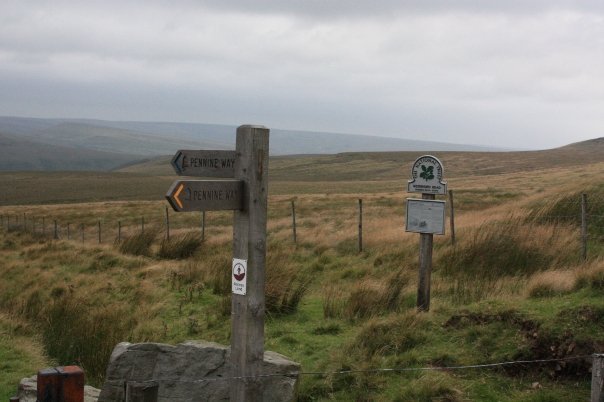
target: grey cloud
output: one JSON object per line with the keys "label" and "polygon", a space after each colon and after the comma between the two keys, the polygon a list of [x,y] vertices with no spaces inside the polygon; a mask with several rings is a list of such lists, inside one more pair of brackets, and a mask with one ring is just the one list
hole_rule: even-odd
{"label": "grey cloud", "polygon": [[572,1],[566,0],[469,0],[432,0],[428,1],[406,0],[381,0],[377,2],[369,0],[239,0],[232,1],[212,0],[206,0],[201,2],[193,2],[189,4],[199,4],[203,6],[227,12],[258,13],[279,13],[324,19],[353,17],[358,18],[384,17],[400,15],[418,14],[451,13],[461,12],[468,13],[496,13],[529,14],[540,13],[560,9],[568,9],[594,13],[604,13],[604,3],[599,0]]}
{"label": "grey cloud", "polygon": [[604,106],[604,2],[526,1],[385,1],[380,3],[365,1],[184,1],[176,3],[165,1],[42,2],[7,0],[0,18],[0,114],[49,117],[82,117],[130,120],[163,120],[237,124],[256,121],[270,127],[375,134],[494,145],[537,147],[603,135],[601,111]]}

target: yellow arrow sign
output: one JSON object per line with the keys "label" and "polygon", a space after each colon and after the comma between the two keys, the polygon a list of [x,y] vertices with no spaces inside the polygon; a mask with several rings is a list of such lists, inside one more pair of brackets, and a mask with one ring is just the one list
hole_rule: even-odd
{"label": "yellow arrow sign", "polygon": [[180,193],[181,193],[184,188],[184,184],[181,183],[177,190],[174,194],[173,197],[179,207],[182,209],[183,207],[181,200],[179,198]]}

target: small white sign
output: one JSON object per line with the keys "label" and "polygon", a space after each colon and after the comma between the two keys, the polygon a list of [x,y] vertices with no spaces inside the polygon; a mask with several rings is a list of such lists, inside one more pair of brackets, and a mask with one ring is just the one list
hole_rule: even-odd
{"label": "small white sign", "polygon": [[406,230],[408,232],[435,234],[445,235],[445,201],[417,199],[407,199]]}
{"label": "small white sign", "polygon": [[442,195],[447,194],[447,183],[442,181],[443,177],[443,165],[436,157],[429,155],[425,155],[420,157],[414,162],[411,173],[412,179],[408,181],[408,192],[413,192],[429,194],[438,194]]}
{"label": "small white sign", "polygon": [[247,271],[247,260],[239,259],[234,258],[232,264],[232,293],[240,295],[246,295]]}

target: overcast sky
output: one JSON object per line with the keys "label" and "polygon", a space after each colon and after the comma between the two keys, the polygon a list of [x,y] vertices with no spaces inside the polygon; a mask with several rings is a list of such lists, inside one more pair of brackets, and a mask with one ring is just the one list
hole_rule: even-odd
{"label": "overcast sky", "polygon": [[0,115],[39,117],[81,117],[117,120],[169,121],[232,124],[255,123],[274,128],[329,131],[509,147],[548,148],[604,135],[604,1],[518,0],[475,1],[315,0],[68,1],[0,0]]}

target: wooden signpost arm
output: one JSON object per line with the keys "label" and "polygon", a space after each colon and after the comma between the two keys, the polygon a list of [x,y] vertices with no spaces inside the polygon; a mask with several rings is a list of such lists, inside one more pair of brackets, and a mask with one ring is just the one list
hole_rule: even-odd
{"label": "wooden signpost arm", "polygon": [[[233,258],[247,260],[247,287],[245,295],[232,294],[232,319],[231,352],[232,376],[236,378],[231,382],[230,401],[261,401],[263,397],[262,379],[254,376],[261,375],[264,352],[264,325],[265,303],[264,293],[266,249],[269,138],[269,130],[261,126],[244,125],[237,128],[236,149],[235,179],[243,181],[243,208],[234,212]],[[241,380],[236,377],[246,377]]]}

